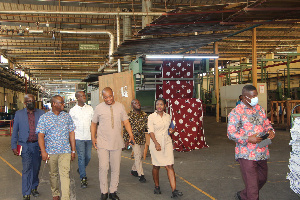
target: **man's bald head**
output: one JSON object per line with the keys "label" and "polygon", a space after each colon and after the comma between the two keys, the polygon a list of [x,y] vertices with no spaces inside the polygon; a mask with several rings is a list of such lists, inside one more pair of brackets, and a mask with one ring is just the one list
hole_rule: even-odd
{"label": "man's bald head", "polygon": [[134,99],[131,101],[131,105],[134,111],[140,111],[141,110],[141,106],[139,101],[140,100]]}
{"label": "man's bald head", "polygon": [[104,101],[107,105],[111,105],[114,104],[115,100],[114,102],[114,97],[112,89],[109,87],[107,87],[103,89],[102,92],[102,96]]}
{"label": "man's bald head", "polygon": [[26,102],[30,99],[34,101],[35,101],[35,99],[33,95],[31,94],[26,94],[24,97],[24,102]]}
{"label": "man's bald head", "polygon": [[60,95],[56,95],[52,97],[50,101],[50,102],[52,106],[54,102],[59,102],[63,99]]}
{"label": "man's bald head", "polygon": [[54,112],[60,112],[64,110],[64,101],[63,97],[59,96],[60,95],[56,95],[52,97],[50,101],[51,103],[53,113]]}
{"label": "man's bald head", "polygon": [[105,87],[102,91],[102,95],[107,92],[109,92],[113,93],[112,89],[109,87]]}

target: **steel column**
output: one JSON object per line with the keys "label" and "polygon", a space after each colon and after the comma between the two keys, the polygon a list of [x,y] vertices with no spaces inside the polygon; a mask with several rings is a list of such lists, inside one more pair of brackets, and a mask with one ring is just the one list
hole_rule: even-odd
{"label": "steel column", "polygon": [[256,28],[253,28],[252,33],[252,80],[253,86],[257,87],[257,57],[256,40]]}
{"label": "steel column", "polygon": [[[219,76],[218,63],[218,59],[216,59],[214,60],[215,66],[215,88],[216,104],[216,122],[219,122]],[[218,52],[218,44],[216,41],[214,44],[214,52],[217,56]]]}

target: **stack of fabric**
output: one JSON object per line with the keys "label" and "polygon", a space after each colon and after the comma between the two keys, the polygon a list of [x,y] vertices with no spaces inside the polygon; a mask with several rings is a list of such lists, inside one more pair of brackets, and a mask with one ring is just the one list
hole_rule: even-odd
{"label": "stack of fabric", "polygon": [[290,180],[290,187],[294,192],[300,196],[300,118],[296,118],[294,122],[293,126],[290,131],[291,133],[291,138],[290,145],[292,146],[292,150],[289,161],[289,165],[290,173],[288,173],[287,178],[288,179]]}

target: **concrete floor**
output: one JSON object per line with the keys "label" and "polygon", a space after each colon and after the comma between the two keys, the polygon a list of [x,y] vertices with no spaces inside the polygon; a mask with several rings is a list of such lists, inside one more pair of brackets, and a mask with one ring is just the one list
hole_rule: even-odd
{"label": "concrete floor", "polygon": [[[216,123],[214,117],[204,117],[204,124],[206,140],[209,148],[194,151],[185,153],[179,152],[175,152],[175,163],[174,167],[177,175],[177,188],[185,194],[179,199],[184,200],[207,200],[211,199],[228,200],[233,200],[235,192],[240,190],[244,187],[240,172],[238,163],[234,160],[234,142],[229,140],[226,135],[226,123]],[[269,171],[268,182],[261,190],[260,195],[260,200],[296,200],[300,198],[289,188],[289,181],[285,179],[288,171],[288,163],[290,148],[288,144],[290,135],[288,131],[278,130],[272,145],[270,147]],[[138,178],[131,176],[130,172],[133,161],[129,158],[131,152],[127,150],[122,153],[120,182],[118,191],[120,199],[125,200],[137,199],[150,200],[156,199],[161,200],[170,199],[171,191],[165,169],[161,168],[160,177],[161,195],[154,195],[153,192],[154,185],[151,174],[152,169],[150,155],[146,158],[144,165],[144,170],[147,183],[139,183]],[[17,200],[22,199],[21,188],[21,176],[16,171],[22,172],[21,158],[13,155],[10,146],[10,136],[0,136],[0,200]],[[98,158],[95,150],[92,151],[92,159],[87,169],[87,173],[89,182],[88,188],[84,189],[80,189],[80,183],[79,176],[77,172],[77,161],[72,162],[71,169],[71,199],[84,200],[95,200],[100,199],[100,193],[98,175]],[[48,200],[52,199],[49,182],[48,167],[43,163],[41,167],[40,176],[40,184],[39,188],[40,196],[35,199]]]}

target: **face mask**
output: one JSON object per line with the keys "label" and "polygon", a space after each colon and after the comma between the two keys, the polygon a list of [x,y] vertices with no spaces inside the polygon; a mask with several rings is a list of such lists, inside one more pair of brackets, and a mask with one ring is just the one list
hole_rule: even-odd
{"label": "face mask", "polygon": [[27,109],[32,110],[34,110],[35,106],[34,103],[27,103]]}
{"label": "face mask", "polygon": [[[248,101],[249,105],[251,105],[253,107],[258,104],[258,97],[254,97],[253,99],[252,97],[250,104]],[[246,96],[249,100],[250,98]]]}

